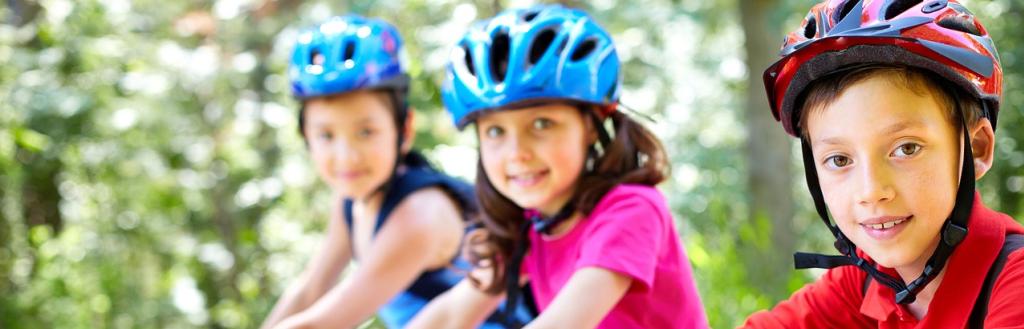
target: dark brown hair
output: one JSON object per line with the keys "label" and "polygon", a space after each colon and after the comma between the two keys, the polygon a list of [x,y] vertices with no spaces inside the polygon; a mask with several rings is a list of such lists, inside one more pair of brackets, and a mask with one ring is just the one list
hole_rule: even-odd
{"label": "dark brown hair", "polygon": [[[670,169],[662,144],[649,130],[623,113],[615,111],[610,116],[614,133],[611,143],[607,145],[602,156],[595,160],[593,170],[581,173],[572,199],[577,210],[587,216],[607,192],[619,184],[640,184],[654,186],[668,177]],[[489,293],[496,294],[502,291],[505,278],[504,263],[512,257],[512,251],[521,244],[528,243],[519,236],[521,225],[525,225],[524,210],[495,189],[487,177],[481,162],[477,162],[476,194],[482,211],[478,219],[482,227],[471,232],[466,238],[466,254],[475,267],[492,268],[493,272],[490,283],[485,285],[479,278],[469,277],[476,286]],[[592,121],[597,112],[590,106],[579,106],[586,121]],[[605,129],[602,125],[594,129]]]}
{"label": "dark brown hair", "polygon": [[961,118],[958,108],[964,112],[968,127],[973,127],[980,119],[982,114],[981,105],[978,99],[969,95],[960,87],[930,71],[906,66],[882,64],[870,64],[840,71],[818,80],[809,85],[805,91],[802,100],[798,100],[799,129],[802,137],[808,138],[807,123],[811,113],[822,110],[837,99],[848,88],[858,83],[874,77],[880,77],[897,86],[902,87],[921,96],[931,95],[944,110],[947,120],[959,130]]}

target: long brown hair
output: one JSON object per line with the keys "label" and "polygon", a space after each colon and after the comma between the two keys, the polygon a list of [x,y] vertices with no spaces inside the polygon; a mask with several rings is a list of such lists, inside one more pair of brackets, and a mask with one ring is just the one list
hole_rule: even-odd
{"label": "long brown hair", "polygon": [[[668,177],[670,169],[661,141],[642,125],[618,110],[609,115],[614,133],[610,144],[604,146],[603,156],[594,160],[593,170],[581,173],[571,202],[575,202],[575,208],[585,216],[589,214],[604,195],[615,186],[628,183],[654,186]],[[469,233],[466,245],[466,254],[475,267],[490,268],[493,272],[490,282],[485,285],[480,279],[469,276],[474,285],[488,293],[495,294],[502,292],[506,278],[504,264],[512,258],[512,251],[521,244],[527,243],[519,233],[522,225],[526,225],[523,209],[496,190],[488,179],[481,162],[477,162],[476,193],[482,211],[478,219],[482,227]],[[580,110],[588,121],[597,117],[597,109],[592,106],[580,106]],[[605,129],[603,125],[593,128]]]}

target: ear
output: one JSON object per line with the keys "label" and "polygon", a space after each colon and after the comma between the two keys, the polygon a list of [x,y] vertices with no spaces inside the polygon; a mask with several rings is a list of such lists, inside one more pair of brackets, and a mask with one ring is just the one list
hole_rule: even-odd
{"label": "ear", "polygon": [[970,131],[972,151],[974,159],[975,180],[979,179],[991,169],[994,159],[994,144],[995,146],[994,130],[988,118],[981,118],[977,123]]}
{"label": "ear", "polygon": [[407,153],[411,150],[415,140],[415,121],[414,119],[415,113],[414,109],[410,106],[407,111],[405,121],[402,128],[403,132],[404,139],[401,146],[401,150],[403,154]]}

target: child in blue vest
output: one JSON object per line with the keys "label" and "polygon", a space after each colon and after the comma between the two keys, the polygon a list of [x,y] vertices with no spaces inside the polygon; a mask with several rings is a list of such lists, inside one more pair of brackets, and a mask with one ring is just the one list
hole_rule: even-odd
{"label": "child in blue vest", "polygon": [[[388,327],[400,328],[433,298],[461,280],[462,274],[452,269],[460,249],[466,219],[476,210],[470,186],[438,172],[412,147],[413,119],[406,100],[409,79],[398,59],[402,43],[396,28],[383,21],[351,15],[335,18],[299,34],[288,72],[294,96],[302,103],[299,115],[299,127],[319,175],[335,193],[326,238],[300,278],[286,291],[263,324],[263,328],[353,328],[376,314]],[[338,277],[353,258],[360,263],[343,285],[336,285]]]}

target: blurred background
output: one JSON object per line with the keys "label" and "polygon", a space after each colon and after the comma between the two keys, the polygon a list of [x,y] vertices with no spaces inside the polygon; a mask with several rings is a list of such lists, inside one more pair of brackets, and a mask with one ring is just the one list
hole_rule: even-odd
{"label": "blurred background", "polygon": [[[468,178],[475,174],[475,138],[455,131],[440,103],[438,90],[449,48],[472,21],[489,17],[504,8],[531,5],[534,1],[379,0],[373,1],[269,0],[164,1],[160,0],[5,0],[0,9],[0,328],[256,328],[286,286],[295,278],[323,235],[329,204],[327,187],[317,179],[297,129],[295,101],[290,98],[285,69],[297,29],[348,12],[382,17],[398,26],[404,36],[413,83],[411,102],[417,110],[418,146],[447,172]],[[660,186],[670,200],[713,328],[738,326],[751,312],[770,307],[822,272],[792,270],[792,252],[796,249],[831,253],[831,236],[813,213],[798,161],[795,141],[786,137],[769,114],[760,77],[762,70],[774,60],[784,33],[796,28],[814,0],[719,0],[631,1],[561,1],[588,11],[612,33],[625,66],[623,103],[652,119],[641,119],[661,137],[671,155],[673,178]],[[1024,0],[964,0],[995,37],[1006,75],[1004,101],[1000,117],[995,168],[979,183],[987,205],[1024,219],[1024,158],[1022,121],[1024,30],[1019,28]]]}

